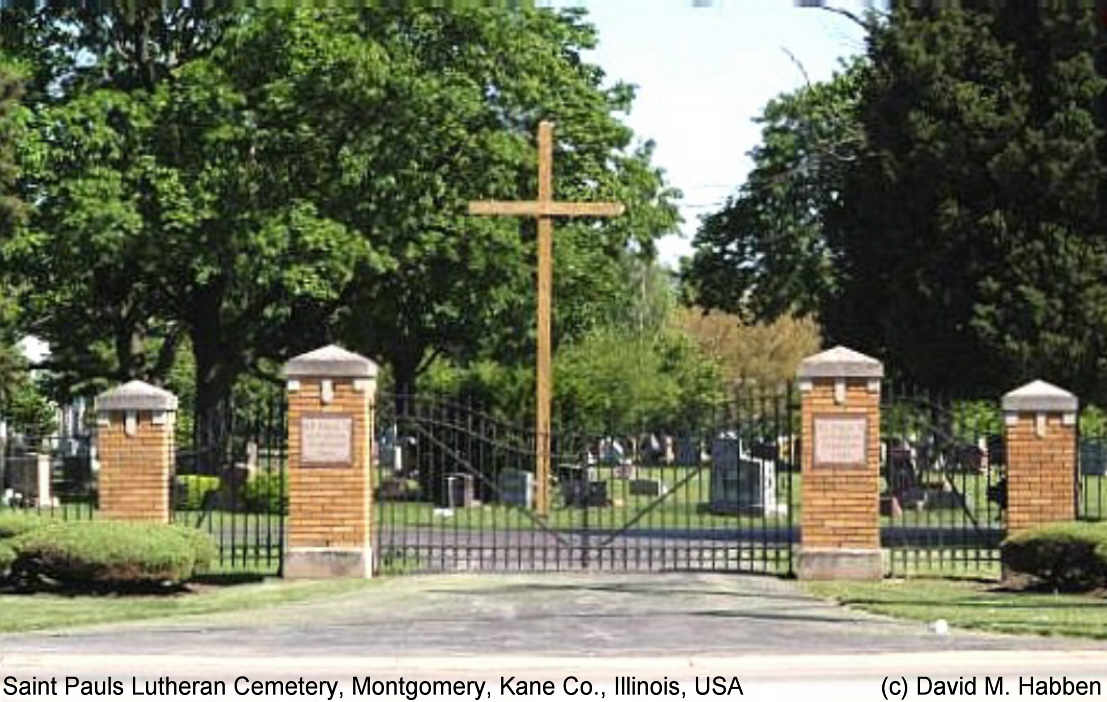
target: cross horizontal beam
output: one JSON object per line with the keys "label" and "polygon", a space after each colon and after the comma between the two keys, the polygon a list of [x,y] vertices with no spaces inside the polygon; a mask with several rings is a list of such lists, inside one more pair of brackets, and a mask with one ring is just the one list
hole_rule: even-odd
{"label": "cross horizontal beam", "polygon": [[570,202],[546,201],[473,201],[469,203],[469,215],[494,215],[546,217],[558,216],[573,217],[608,217],[621,215],[625,210],[624,204],[611,202]]}

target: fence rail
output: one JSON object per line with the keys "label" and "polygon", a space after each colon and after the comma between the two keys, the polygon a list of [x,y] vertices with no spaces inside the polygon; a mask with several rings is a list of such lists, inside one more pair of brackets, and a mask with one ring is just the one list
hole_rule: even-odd
{"label": "fence rail", "polygon": [[795,538],[791,515],[799,490],[792,490],[797,457],[793,428],[797,409],[790,393],[765,393],[710,407],[692,422],[687,414],[668,425],[592,431],[575,430],[570,416],[555,419],[551,439],[550,509],[544,513],[536,503],[535,434],[530,428],[513,425],[470,403],[454,399],[381,394],[375,413],[382,434],[376,446],[377,466],[375,503],[377,566],[385,572],[468,570],[713,570],[791,573]]}

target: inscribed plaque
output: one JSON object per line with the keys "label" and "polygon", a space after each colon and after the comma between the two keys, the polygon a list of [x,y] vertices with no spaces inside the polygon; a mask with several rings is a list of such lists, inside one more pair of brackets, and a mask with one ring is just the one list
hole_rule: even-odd
{"label": "inscribed plaque", "polygon": [[351,415],[333,414],[308,414],[301,417],[301,465],[307,467],[347,467],[352,465],[353,455],[353,419]]}
{"label": "inscribed plaque", "polygon": [[867,415],[832,414],[814,416],[813,468],[830,466],[843,467],[863,467],[868,464],[866,460],[867,436]]}

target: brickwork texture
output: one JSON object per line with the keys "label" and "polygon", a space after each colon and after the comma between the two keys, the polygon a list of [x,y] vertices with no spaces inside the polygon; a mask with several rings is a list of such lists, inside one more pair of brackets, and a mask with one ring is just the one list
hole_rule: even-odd
{"label": "brickwork texture", "polygon": [[165,412],[165,423],[154,424],[152,411],[138,411],[135,436],[127,435],[125,431],[125,411],[109,411],[107,426],[100,424],[97,433],[97,451],[100,463],[99,476],[99,507],[101,517],[112,520],[169,523],[170,482],[174,460],[174,412]]}
{"label": "brickwork texture", "polygon": [[[880,545],[879,524],[879,483],[880,461],[879,414],[880,391],[870,391],[866,379],[847,379],[845,402],[839,405],[834,399],[834,379],[818,379],[812,380],[812,388],[802,394],[802,543],[805,548],[878,549]],[[813,467],[813,432],[815,414],[859,414],[867,417],[867,464],[863,467]]]}
{"label": "brickwork texture", "polygon": [[[299,388],[288,393],[288,443],[289,493],[288,544],[290,548],[337,548],[362,549],[369,546],[372,531],[370,510],[371,482],[369,438],[372,434],[370,406],[372,381],[368,381],[370,390],[356,390],[352,378],[333,379],[333,399],[327,403],[322,402],[321,378],[299,378]],[[351,467],[305,467],[301,465],[301,417],[306,413],[347,415],[352,417],[353,450]]]}
{"label": "brickwork texture", "polygon": [[1019,412],[1016,423],[1005,426],[1008,478],[1008,530],[1013,531],[1049,522],[1074,520],[1076,516],[1076,457],[1075,452],[1076,424],[1065,426],[1062,422],[1062,414],[1058,412],[1046,412],[1045,437],[1036,435],[1036,415],[1032,412]]}

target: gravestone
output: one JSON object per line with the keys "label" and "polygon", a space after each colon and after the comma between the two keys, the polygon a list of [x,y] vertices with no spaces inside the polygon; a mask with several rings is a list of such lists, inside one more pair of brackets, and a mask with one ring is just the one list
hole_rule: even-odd
{"label": "gravestone", "polygon": [[9,478],[9,484],[14,493],[21,495],[23,505],[31,507],[51,507],[54,501],[51,494],[51,464],[49,454],[41,453],[9,458],[8,464]]}
{"label": "gravestone", "polygon": [[609,505],[607,491],[607,482],[603,480],[588,481],[584,480],[576,480],[563,483],[563,497],[566,507],[600,507]]}
{"label": "gravestone", "polygon": [[628,486],[630,495],[638,495],[654,497],[660,496],[666,491],[666,487],[663,482],[658,480],[644,479],[630,480]]}
{"label": "gravestone", "polygon": [[404,442],[404,437],[398,437],[397,426],[393,424],[382,431],[378,441],[378,464],[381,468],[388,469],[398,473],[403,471],[405,465],[402,446]]}
{"label": "gravestone", "polygon": [[778,503],[776,492],[776,463],[773,459],[753,457],[745,451],[745,446],[738,438],[715,438],[712,447],[712,463],[709,496],[710,509],[714,512],[760,516],[772,516],[782,513],[787,506]]}
{"label": "gravestone", "polygon": [[599,453],[599,461],[604,464],[611,465],[621,465],[625,457],[625,451],[621,443],[618,439],[605,438],[600,442]]}
{"label": "gravestone", "polygon": [[500,501],[507,504],[529,508],[533,506],[534,492],[534,478],[532,472],[512,469],[505,469],[500,472],[498,479],[498,484]]}
{"label": "gravestone", "polygon": [[1102,476],[1107,474],[1107,444],[1101,439],[1084,439],[1080,441],[1079,454],[1080,472],[1084,475]]}
{"label": "gravestone", "polygon": [[377,456],[378,466],[383,469],[391,470],[395,468],[396,458],[394,450],[396,448],[395,441],[395,434],[393,428],[389,427],[378,434],[377,445]]}
{"label": "gravestone", "polygon": [[445,486],[443,493],[441,507],[452,508],[471,507],[474,500],[474,488],[473,475],[466,473],[451,473],[444,476]]}
{"label": "gravestone", "polygon": [[637,472],[637,467],[633,465],[617,465],[612,468],[612,478],[628,480],[636,478]]}
{"label": "gravestone", "polygon": [[698,466],[702,461],[702,449],[699,441],[689,437],[679,438],[676,444],[674,463],[681,466]]}
{"label": "gravestone", "polygon": [[654,466],[662,464],[664,456],[663,449],[663,444],[656,434],[643,435],[640,441],[640,458],[639,463],[643,465]]}

